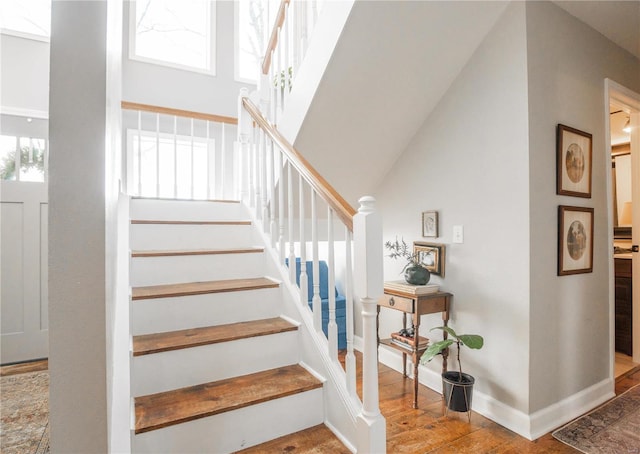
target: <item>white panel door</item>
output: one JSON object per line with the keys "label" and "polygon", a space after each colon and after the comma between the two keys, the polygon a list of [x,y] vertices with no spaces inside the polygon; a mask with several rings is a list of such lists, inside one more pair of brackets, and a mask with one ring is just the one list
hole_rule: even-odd
{"label": "white panel door", "polygon": [[47,184],[39,182],[0,181],[0,246],[1,256],[0,281],[0,364],[6,364],[48,357],[48,296],[47,265],[48,211]]}

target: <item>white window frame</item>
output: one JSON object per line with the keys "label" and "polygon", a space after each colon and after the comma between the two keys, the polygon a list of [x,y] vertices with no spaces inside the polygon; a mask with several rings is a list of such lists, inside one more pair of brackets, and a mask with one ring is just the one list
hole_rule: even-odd
{"label": "white window frame", "polygon": [[217,0],[208,0],[210,12],[208,24],[209,44],[209,57],[210,67],[206,69],[142,56],[136,54],[136,0],[129,1],[129,37],[128,41],[129,51],[129,60],[138,61],[155,65],[173,68],[212,76],[216,76],[216,41],[217,35],[216,18]]}
{"label": "white window frame", "polygon": [[[239,44],[240,35],[239,10],[240,6],[238,1],[234,1],[234,69],[234,79],[235,81],[252,85],[257,85],[259,75],[255,76],[258,78],[255,80],[248,79],[246,78],[240,77],[239,73],[240,59],[240,42]],[[257,67],[256,70],[257,73]]]}

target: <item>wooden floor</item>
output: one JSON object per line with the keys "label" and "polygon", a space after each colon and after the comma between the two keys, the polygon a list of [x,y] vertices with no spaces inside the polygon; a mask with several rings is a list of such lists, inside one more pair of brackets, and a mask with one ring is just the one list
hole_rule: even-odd
{"label": "wooden floor", "polygon": [[[509,453],[517,454],[538,453],[578,453],[580,452],[563,444],[548,434],[532,442],[478,414],[472,413],[470,425],[465,414],[450,412],[448,417],[444,417],[441,395],[422,385],[419,386],[419,409],[411,409],[413,381],[404,377],[399,373],[381,364],[379,370],[380,409],[386,420],[387,432],[387,453],[434,453],[477,454],[490,453],[494,454]],[[349,451],[336,449],[336,439],[326,427],[320,426],[243,451],[243,453],[341,453]],[[637,367],[616,379],[616,394],[620,394],[640,382],[640,367]],[[357,354],[359,368],[361,357]]]}
{"label": "wooden floor", "polygon": [[[419,409],[415,410],[411,409],[412,389],[412,381],[383,365],[379,365],[379,385],[380,391],[381,411],[387,421],[387,453],[454,453],[459,454],[470,453],[477,454],[490,453],[494,454],[507,453],[519,454],[538,453],[576,453],[580,452],[556,441],[550,433],[533,442],[527,440],[476,413],[472,413],[471,425],[467,423],[466,416],[462,414],[450,413],[448,418],[442,415],[441,395],[423,386],[419,386]],[[348,452],[325,426],[318,426],[299,433],[279,439],[242,452],[251,453],[334,453],[339,454]],[[620,394],[640,383],[640,367],[635,367],[616,378],[616,394]],[[0,367],[0,376],[37,370],[46,370],[47,366],[46,360],[39,362]]]}

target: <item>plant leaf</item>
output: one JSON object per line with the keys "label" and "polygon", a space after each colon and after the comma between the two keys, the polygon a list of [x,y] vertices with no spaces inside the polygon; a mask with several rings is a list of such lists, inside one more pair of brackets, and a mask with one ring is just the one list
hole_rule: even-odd
{"label": "plant leaf", "polygon": [[464,334],[466,335],[459,335],[458,338],[464,345],[472,349],[479,349],[483,347],[484,341],[482,336],[478,335],[470,335]]}
{"label": "plant leaf", "polygon": [[430,361],[437,355],[454,343],[454,340],[448,339],[431,344],[423,354],[420,360],[422,363]]}
{"label": "plant leaf", "polygon": [[459,337],[453,329],[449,327],[443,326],[439,326],[441,327],[436,327],[431,329],[430,331],[432,331],[438,329],[444,331],[445,331],[450,335],[456,339],[460,338]]}

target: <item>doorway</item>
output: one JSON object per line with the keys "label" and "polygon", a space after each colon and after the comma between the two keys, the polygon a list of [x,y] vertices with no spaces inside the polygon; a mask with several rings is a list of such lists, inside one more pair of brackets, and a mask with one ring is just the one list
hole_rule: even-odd
{"label": "doorway", "polygon": [[0,246],[2,250],[0,268],[0,364],[12,364],[48,357],[48,256],[47,252],[48,222],[47,157],[48,150],[46,138],[47,121],[24,117],[2,115],[2,130],[0,134]]}
{"label": "doorway", "polygon": [[614,357],[612,361],[612,368],[614,377],[622,375],[628,370],[640,365],[640,255],[636,250],[640,240],[640,159],[640,95],[629,90],[612,81],[606,80],[606,89],[609,111],[608,132],[608,141],[611,154],[611,189],[610,206],[611,232],[614,248],[612,259],[613,277],[612,289],[614,289],[612,327]]}

